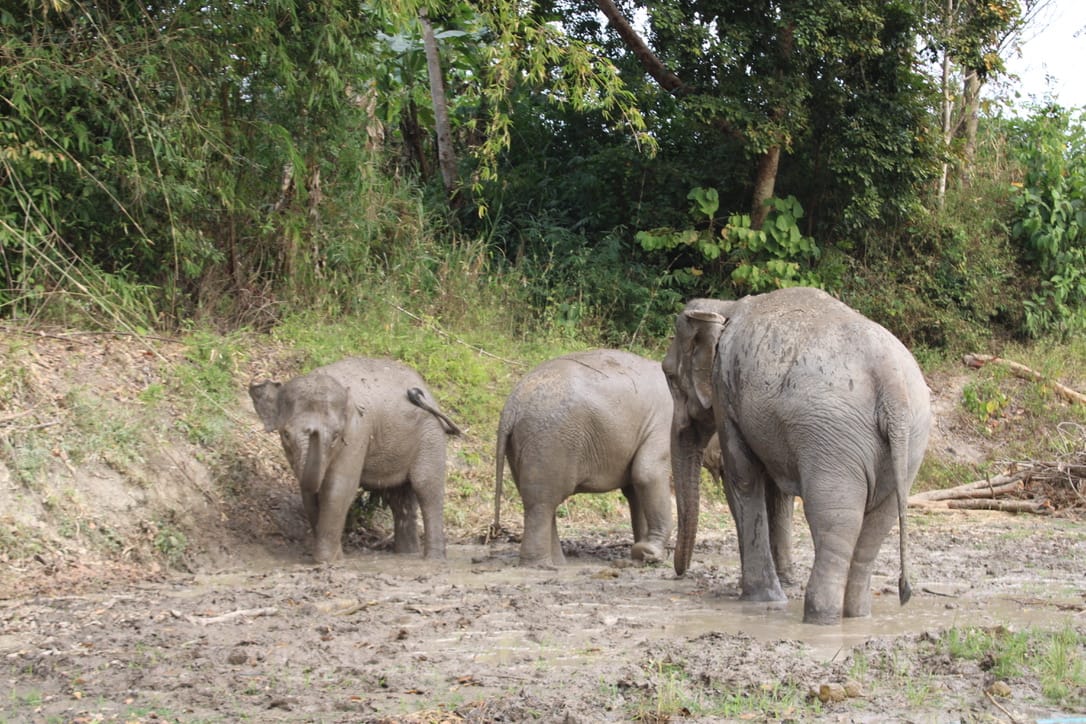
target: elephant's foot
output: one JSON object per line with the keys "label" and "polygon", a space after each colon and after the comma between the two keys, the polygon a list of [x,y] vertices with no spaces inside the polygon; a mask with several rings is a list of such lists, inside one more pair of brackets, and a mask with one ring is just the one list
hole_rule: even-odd
{"label": "elephant's foot", "polygon": [[740,601],[757,602],[786,602],[787,598],[783,593],[779,586],[775,588],[765,588],[749,589],[744,587],[740,595]]}
{"label": "elephant's foot", "polygon": [[871,596],[870,589],[866,589],[859,593],[846,592],[843,614],[844,618],[859,618],[871,616]]}
{"label": "elephant's foot", "polygon": [[784,571],[778,571],[778,578],[782,586],[794,586],[797,582],[791,569]]}
{"label": "elephant's foot", "polygon": [[820,625],[829,625],[840,624],[842,617],[842,604],[828,604],[817,595],[812,595],[812,589],[808,588],[804,604],[804,623]]}
{"label": "elephant's foot", "polygon": [[519,565],[522,567],[533,568],[544,570],[548,570],[557,571],[560,564],[556,564],[549,558],[533,558],[527,559],[522,556],[519,560]]}
{"label": "elephant's foot", "polygon": [[655,563],[665,561],[666,555],[663,546],[652,542],[642,541],[634,544],[631,550],[631,559],[649,563]]}
{"label": "elephant's foot", "polygon": [[317,545],[313,552],[313,557],[317,563],[329,563],[334,562],[342,557],[342,547],[338,545],[336,546],[325,546]]}
{"label": "elephant's foot", "polygon": [[805,607],[803,622],[805,623],[819,625],[835,625],[841,622],[841,611],[825,611],[809,610]]}

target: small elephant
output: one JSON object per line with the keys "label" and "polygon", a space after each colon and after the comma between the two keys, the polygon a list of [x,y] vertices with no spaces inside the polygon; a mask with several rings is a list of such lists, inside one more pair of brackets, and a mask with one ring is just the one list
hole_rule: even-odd
{"label": "small elephant", "polygon": [[426,558],[445,558],[443,518],[447,434],[460,434],[459,428],[438,409],[418,372],[394,360],[355,357],[341,360],[284,383],[268,381],[248,387],[256,411],[268,432],[279,431],[284,451],[300,484],[304,510],[315,536],[314,556],[319,563],[335,560],[342,554],[342,535],[348,511],[360,488],[383,491],[394,517],[394,549],[396,553],[418,553],[417,512],[422,507]]}
{"label": "small elephant", "polygon": [[675,335],[662,365],[673,394],[672,457],[678,513],[678,531],[674,562],[676,573],[683,574],[690,563],[698,517],[698,480],[703,450],[713,434],[719,434],[728,502],[736,523],[740,547],[742,599],[758,601],[785,601],[775,567],[770,538],[772,487],[780,494],[801,496],[816,555],[805,593],[804,622],[827,624],[870,614],[872,564],[885,537],[896,521],[900,535],[899,599],[903,605],[911,595],[906,568],[906,500],[925,453],[931,422],[930,393],[914,357],[890,332],[824,292],[810,288],[788,288],[735,301],[692,300],[676,318]]}
{"label": "small elephant", "polygon": [[500,417],[496,450],[495,529],[500,529],[500,509],[504,467],[507,459],[524,506],[524,530],[520,551],[521,565],[562,564],[564,557],[557,531],[556,508],[574,493],[601,493],[620,489],[629,502],[634,538],[631,557],[638,560],[663,561],[672,526],[669,453],[671,397],[659,363],[619,350],[595,350],[570,354],[544,362],[528,373],[516,386],[505,403]]}

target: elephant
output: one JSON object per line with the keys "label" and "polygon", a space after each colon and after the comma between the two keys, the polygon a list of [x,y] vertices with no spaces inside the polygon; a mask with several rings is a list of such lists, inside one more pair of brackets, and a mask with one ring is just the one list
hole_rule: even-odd
{"label": "elephant", "polygon": [[872,565],[884,539],[896,521],[899,527],[899,601],[903,606],[911,596],[906,567],[906,500],[926,450],[931,423],[930,391],[912,354],[892,333],[821,290],[796,286],[730,301],[699,299],[689,302],[675,320],[675,333],[662,365],[674,400],[670,448],[679,521],[673,568],[681,576],[689,566],[697,531],[700,465],[704,448],[714,433],[719,436],[727,499],[737,527],[741,566],[741,600],[774,602],[786,600],[775,569],[770,538],[771,500],[778,496],[800,495],[816,554],[804,596],[804,622],[826,624],[870,614]]}
{"label": "elephant", "polygon": [[409,367],[391,359],[350,357],[285,382],[267,381],[250,385],[249,393],[266,432],[279,432],[285,454],[299,482],[304,510],[315,537],[314,558],[319,562],[334,561],[342,555],[342,535],[349,510],[360,488],[381,492],[391,507],[394,521],[394,552],[415,554],[420,550],[417,529],[418,508],[422,510],[426,558],[445,558],[443,518],[445,487],[446,435],[460,435],[460,429],[438,408],[419,373]]}
{"label": "elephant", "polygon": [[603,349],[573,353],[541,363],[520,380],[507,399],[500,416],[497,436],[494,529],[499,530],[504,467],[507,461],[524,505],[524,530],[519,553],[520,564],[530,566],[561,565],[565,558],[557,532],[556,509],[565,499],[576,493],[602,493],[620,489],[629,503],[634,539],[630,557],[644,561],[663,561],[672,528],[669,451],[670,441],[671,396],[659,363],[626,351]]}

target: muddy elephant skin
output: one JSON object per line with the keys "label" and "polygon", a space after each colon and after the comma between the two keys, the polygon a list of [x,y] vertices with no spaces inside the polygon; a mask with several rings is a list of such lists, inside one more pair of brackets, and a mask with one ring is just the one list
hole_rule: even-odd
{"label": "muddy elephant skin", "polygon": [[785,601],[775,567],[769,521],[774,516],[770,502],[783,496],[800,495],[816,551],[805,593],[804,621],[825,624],[870,614],[872,565],[886,535],[896,522],[900,528],[899,598],[904,604],[910,596],[906,567],[905,501],[923,458],[931,424],[930,393],[914,357],[890,332],[822,291],[809,288],[791,288],[731,301],[701,299],[690,302],[676,320],[675,334],[663,364],[674,400],[671,448],[678,514],[678,530],[674,562],[676,573],[683,574],[690,563],[698,519],[698,480],[703,450],[714,433],[719,436],[726,495],[737,526],[741,559],[741,598],[756,601]]}
{"label": "muddy elephant skin", "polygon": [[418,553],[417,516],[421,507],[424,529],[424,555],[429,558],[445,558],[445,543],[443,523],[447,434],[459,434],[458,428],[438,408],[420,375],[408,366],[393,360],[353,357],[323,367],[284,383],[269,381],[251,385],[249,391],[255,409],[268,432],[278,431],[288,460],[299,482],[304,510],[315,537],[314,556],[320,563],[334,560],[342,555],[342,535],[348,511],[360,488],[382,491],[392,510],[394,522],[394,550],[398,553]]}
{"label": "muddy elephant skin", "polygon": [[620,489],[628,501],[635,541],[630,555],[637,560],[664,560],[672,526],[669,451],[671,396],[659,363],[619,350],[593,350],[564,356],[541,363],[523,378],[508,397],[500,417],[496,449],[495,527],[500,527],[500,505],[504,468],[507,461],[524,505],[524,532],[519,553],[522,565],[557,565],[565,561],[557,531],[556,510],[567,497],[579,493],[601,493]]}

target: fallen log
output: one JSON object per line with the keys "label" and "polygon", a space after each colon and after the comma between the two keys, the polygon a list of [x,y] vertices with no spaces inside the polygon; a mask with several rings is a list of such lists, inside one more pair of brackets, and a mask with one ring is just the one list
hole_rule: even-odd
{"label": "fallen log", "polygon": [[950,500],[956,499],[993,497],[1006,492],[1012,492],[1021,488],[1024,475],[1020,472],[1013,475],[999,475],[991,478],[974,481],[950,488],[922,492],[910,496],[908,500],[909,504]]}
{"label": "fallen log", "polygon": [[1057,395],[1072,403],[1086,404],[1086,395],[1062,384],[1046,378],[1040,373],[1020,363],[1004,359],[996,356],[983,354],[967,354],[962,357],[963,364],[974,369],[979,368],[987,364],[997,364],[1008,368],[1014,376],[1025,379],[1043,383],[1052,386]]}
{"label": "fallen log", "polygon": [[981,499],[965,500],[947,500],[947,508],[955,510],[987,510],[1007,512],[1019,512],[1039,514],[1047,514],[1052,512],[1052,508],[1045,501]]}

